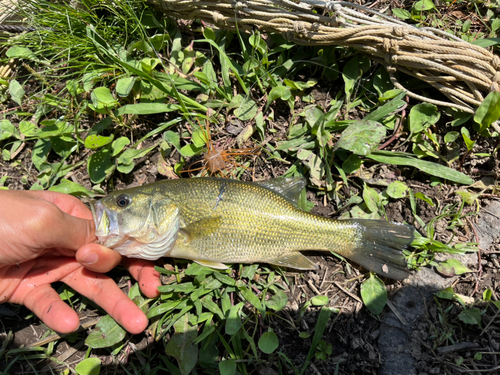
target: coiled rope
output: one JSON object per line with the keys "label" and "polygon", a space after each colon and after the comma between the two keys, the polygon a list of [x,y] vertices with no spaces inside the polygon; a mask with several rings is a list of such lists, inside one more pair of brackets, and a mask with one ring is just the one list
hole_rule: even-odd
{"label": "coiled rope", "polygon": [[[225,29],[249,31],[256,30],[280,33],[288,40],[297,44],[314,46],[327,45],[347,46],[357,49],[385,66],[395,87],[407,91],[409,96],[418,100],[442,106],[454,107],[465,112],[473,113],[490,91],[500,91],[500,57],[484,48],[471,44],[440,30],[426,27],[422,28],[415,27],[363,6],[341,1],[303,0],[299,1],[281,0],[148,0],[155,7],[170,16],[183,19],[198,19]],[[446,97],[440,100],[419,95],[399,83],[395,75],[397,70],[424,81],[438,90]]]}

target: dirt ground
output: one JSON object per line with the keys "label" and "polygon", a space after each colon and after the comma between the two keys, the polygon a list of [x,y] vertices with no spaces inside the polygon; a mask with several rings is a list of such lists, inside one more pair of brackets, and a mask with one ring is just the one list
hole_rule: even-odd
{"label": "dirt ground", "polygon": [[[408,279],[401,282],[390,282],[388,288],[391,304],[380,317],[373,316],[362,304],[359,293],[360,271],[355,265],[349,270],[337,258],[312,253],[310,258],[320,266],[318,271],[300,274],[292,272],[287,274],[294,282],[286,291],[290,303],[280,314],[285,321],[295,321],[302,305],[314,295],[326,295],[340,312],[332,317],[325,332],[324,340],[332,346],[332,353],[327,360],[315,360],[308,370],[308,374],[330,374],[339,363],[340,374],[459,374],[463,368],[456,365],[459,361],[479,370],[495,368],[498,364],[500,329],[493,321],[497,313],[492,307],[485,310],[482,321],[491,323],[488,328],[464,324],[457,317],[461,310],[456,302],[436,298],[433,293],[452,284],[456,292],[475,299],[481,299],[483,291],[488,288],[498,295],[500,239],[495,225],[500,224],[500,204],[498,198],[485,193],[477,200],[481,208],[480,214],[470,216],[463,225],[450,231],[444,220],[436,225],[436,238],[446,243],[453,232],[456,241],[468,242],[485,241],[487,247],[482,248],[479,265],[477,253],[464,258],[467,265],[476,272],[463,277],[441,278],[430,268],[416,272]],[[443,204],[457,202],[456,186],[431,187],[427,176],[410,170],[387,166],[371,169],[368,163],[366,173],[370,181],[391,181],[396,179],[406,182],[415,192],[419,191]],[[40,340],[46,331],[26,308],[3,304],[0,312],[4,341],[9,330],[15,334],[10,347],[28,346]],[[318,312],[318,308],[309,308],[298,328],[274,318],[269,323],[280,339],[280,349],[299,369],[308,352],[310,341],[298,338],[297,330],[313,333]],[[6,185],[11,189],[28,189],[36,180],[35,168],[31,165],[30,151],[33,144],[26,142],[25,147],[17,157],[18,163],[0,162],[0,176],[10,176]],[[164,178],[157,173],[157,154],[141,159],[133,174],[127,176],[117,175],[114,188],[130,187]],[[69,365],[77,363],[85,355],[84,334],[76,334],[56,343],[56,357],[60,356]],[[414,220],[407,200],[388,204],[386,211],[389,220],[414,224],[418,230],[422,230]],[[151,343],[146,335],[131,337],[127,354],[113,360],[124,364],[136,348],[148,351],[163,350],[163,344]],[[243,179],[260,179],[280,175],[284,170],[283,166],[258,159],[254,172]],[[310,191],[307,198],[316,202],[312,212],[326,216],[339,215],[338,207],[326,204]],[[492,175],[499,175],[498,160],[489,160],[481,167],[492,172],[481,178],[486,186],[496,182]],[[425,222],[435,217],[438,209],[418,200],[418,213]],[[83,166],[71,174],[71,179],[87,187],[92,187]],[[82,322],[91,321],[100,314],[96,309],[88,307],[81,311]],[[276,374],[278,369],[268,366],[255,369],[261,374]],[[221,128],[214,142],[225,142],[230,135]],[[492,152],[493,144],[486,142],[478,147],[478,152]],[[288,119],[277,116],[276,128],[282,132]],[[34,367],[41,369],[57,367],[56,363],[37,362]],[[357,192],[355,188],[343,188],[340,192],[346,196]],[[112,365],[113,359],[103,351],[102,362]],[[124,276],[124,272],[119,270],[113,273],[118,281]],[[468,161],[470,171],[478,166],[473,159]],[[33,370],[29,365],[18,370],[27,373]],[[121,284],[126,292],[129,284],[124,280]],[[173,154],[169,161],[174,163],[179,157]],[[476,206],[466,206],[466,210],[473,212]],[[478,180],[482,180],[477,173],[470,172]],[[488,229],[485,219],[495,230]],[[480,361],[477,353],[483,353]]]}
{"label": "dirt ground", "polygon": [[[379,317],[372,315],[361,302],[359,288],[363,271],[355,265],[348,267],[334,256],[312,253],[307,254],[319,267],[318,271],[301,273],[288,272],[287,277],[294,282],[285,290],[290,302],[279,315],[281,319],[270,319],[269,324],[280,339],[280,349],[300,369],[310,347],[310,340],[299,338],[298,331],[313,333],[319,310],[314,307],[308,308],[298,327],[293,325],[301,307],[313,296],[326,295],[339,312],[330,319],[323,338],[333,349],[327,360],[314,360],[306,374],[332,374],[339,363],[339,374],[460,374],[467,368],[473,373],[490,374],[500,373],[500,326],[495,321],[499,312],[492,305],[483,312],[481,326],[462,323],[458,316],[462,310],[457,302],[437,298],[434,293],[452,285],[455,292],[472,299],[481,300],[485,289],[491,289],[495,300],[499,294],[500,268],[498,257],[500,250],[500,200],[486,190],[478,197],[479,213],[462,220],[464,225],[449,229],[444,218],[436,224],[436,239],[445,243],[453,237],[452,242],[480,242],[482,252],[459,257],[473,272],[461,277],[442,278],[430,267],[412,273],[411,277],[400,282],[387,281],[390,303]],[[455,192],[461,187],[452,185],[431,186],[428,176],[405,167],[385,166],[374,168],[368,162],[359,178],[379,190],[384,188],[377,181],[403,181],[416,192],[421,192],[441,204],[434,207],[418,199],[417,213],[426,223],[435,217],[445,204],[460,202]],[[10,305],[0,305],[0,341],[7,341],[9,331],[15,335],[7,348],[29,346],[43,339],[47,331],[26,308]],[[0,161],[0,176],[9,176],[5,186],[18,190],[29,189],[36,181],[37,172],[30,161],[33,142],[26,141],[14,162]],[[97,352],[110,372],[125,373],[119,365],[143,359],[134,351],[141,350],[151,353],[164,350],[163,343],[156,343],[146,334],[131,337],[124,352],[117,358],[112,358],[105,349]],[[131,175],[116,173],[113,182],[104,187],[109,190],[135,186],[166,178],[157,171],[158,153],[139,159]],[[471,156],[463,165],[462,171],[487,186],[495,185],[500,171],[497,156],[479,159]],[[85,334],[78,333],[57,341],[54,356],[72,367],[86,355]],[[275,161],[269,161],[259,156],[253,158],[254,171],[245,173],[243,180],[259,180],[281,175],[288,167]],[[408,200],[401,200],[386,206],[387,220],[412,224],[421,232],[421,228],[414,220]],[[278,105],[275,109],[274,133],[268,142],[274,146],[278,140],[285,139],[288,125],[293,119],[286,105]],[[31,373],[53,369],[64,369],[65,365],[46,361],[17,363],[14,373]],[[312,212],[325,216],[340,216],[339,206],[325,202],[310,190],[307,197],[316,204]],[[214,139],[214,143],[232,146],[234,141],[233,129],[221,125]],[[318,102],[329,103],[337,88],[317,86],[311,93]],[[92,185],[84,165],[66,177],[90,189]],[[80,313],[83,325],[88,322],[88,331],[100,314],[97,308],[87,305]],[[171,120],[168,115],[150,117],[136,125],[137,134],[146,133],[148,124]],[[279,370],[270,361],[267,366],[257,365],[254,373],[265,375],[279,374]],[[477,143],[474,152],[493,153],[494,141],[485,139]],[[130,285],[123,270],[118,269],[111,273],[126,293]],[[75,164],[88,158],[88,154],[73,154],[67,162]],[[341,188],[343,198],[360,192],[355,186]],[[179,159],[179,155],[172,152],[167,161],[173,166]],[[476,211],[476,205],[465,206],[464,213]],[[154,136],[144,147],[156,142],[159,136]],[[182,122],[177,130],[180,134],[187,125]],[[90,127],[98,119],[86,118]],[[295,109],[298,113],[304,105],[298,102]],[[11,116],[10,120],[13,124],[21,119]],[[159,266],[173,260],[158,260]],[[6,365],[0,358],[0,371]]]}

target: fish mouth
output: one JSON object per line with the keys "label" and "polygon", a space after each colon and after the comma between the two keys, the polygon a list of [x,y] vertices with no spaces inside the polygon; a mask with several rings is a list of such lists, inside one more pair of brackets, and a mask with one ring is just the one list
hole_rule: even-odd
{"label": "fish mouth", "polygon": [[101,245],[111,248],[118,246],[127,240],[129,238],[120,233],[119,222],[117,213],[110,210],[104,205],[102,201],[91,200],[90,204],[95,226],[95,233]]}

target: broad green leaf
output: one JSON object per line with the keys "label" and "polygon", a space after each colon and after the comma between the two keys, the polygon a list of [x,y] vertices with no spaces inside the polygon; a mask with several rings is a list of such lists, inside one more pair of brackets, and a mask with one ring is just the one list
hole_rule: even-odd
{"label": "broad green leaf", "polygon": [[445,261],[440,263],[436,268],[436,270],[440,273],[445,276],[450,277],[457,275],[460,275],[469,272],[473,272],[473,271],[464,266],[462,263],[457,260],[453,259],[449,259]]}
{"label": "broad green leaf", "polygon": [[22,86],[17,80],[14,79],[10,81],[9,86],[9,93],[11,97],[12,100],[20,106],[22,105],[22,100],[25,94],[25,91]]}
{"label": "broad green leaf", "polygon": [[219,364],[219,369],[220,375],[235,375],[237,366],[235,360],[233,359],[225,359],[227,360],[220,361]]}
{"label": "broad green leaf", "polygon": [[225,333],[231,336],[236,334],[240,329],[243,325],[241,319],[241,310],[244,304],[245,303],[241,302],[236,305],[231,306],[226,322],[225,327]]}
{"label": "broad green leaf", "polygon": [[197,336],[197,325],[191,325],[189,322],[189,314],[185,314],[180,317],[174,325],[175,333],[170,339],[165,348],[166,354],[175,358],[176,358],[181,374],[188,375],[195,366],[198,360],[198,346],[193,343]]}
{"label": "broad green leaf", "polygon": [[380,214],[376,211],[371,211],[367,208],[366,204],[363,204],[359,206],[354,206],[350,211],[350,215],[354,218],[377,220],[381,218]]}
{"label": "broad green leaf", "polygon": [[0,141],[7,139],[11,137],[15,137],[17,138],[19,137],[19,133],[17,129],[9,120],[5,119],[0,121]]}
{"label": "broad green leaf", "polygon": [[387,194],[391,197],[396,199],[405,197],[408,189],[407,185],[403,182],[399,181],[393,181],[387,188]]}
{"label": "broad green leaf", "polygon": [[22,59],[26,58],[27,59],[31,59],[35,57],[34,53],[28,48],[24,47],[16,46],[14,46],[9,48],[6,52],[6,56],[10,58],[17,58]]}
{"label": "broad green leaf", "polygon": [[87,168],[91,181],[96,184],[101,182],[113,171],[115,166],[111,159],[111,154],[110,149],[106,147],[90,156],[88,161]]}
{"label": "broad green leaf", "polygon": [[85,359],[76,365],[75,370],[78,375],[99,375],[101,367],[101,361],[99,358],[91,357],[93,358],[89,358]]}
{"label": "broad green leaf", "polygon": [[261,314],[264,317],[266,314],[265,308],[262,305],[259,298],[240,280],[237,282],[237,286],[244,299],[251,303]]}
{"label": "broad green leaf", "polygon": [[254,276],[257,271],[259,264],[252,264],[250,265],[244,265],[242,274],[241,275],[242,278],[248,278],[249,280],[253,279]]}
{"label": "broad green leaf", "polygon": [[281,290],[278,290],[270,299],[265,302],[266,306],[271,309],[275,311],[281,311],[286,305],[288,301],[287,295]]}
{"label": "broad green leaf", "polygon": [[342,169],[345,173],[347,175],[354,173],[360,168],[362,164],[362,160],[364,160],[358,155],[352,154],[343,162],[342,167]]}
{"label": "broad green leaf", "polygon": [[89,149],[93,149],[94,150],[104,146],[112,142],[114,138],[114,136],[112,135],[108,136],[94,135],[90,135],[85,138],[84,146]]}
{"label": "broad green leaf", "polygon": [[434,124],[438,121],[440,117],[440,113],[437,108],[434,104],[426,103],[421,103],[416,105],[410,110],[409,119],[409,126],[410,132],[414,134],[418,133],[422,131],[428,127]]}
{"label": "broad green leaf", "polygon": [[252,119],[257,115],[258,107],[256,103],[251,98],[247,97],[245,97],[241,103],[241,105],[236,108],[234,112],[234,113],[239,119],[243,121],[247,121]]}
{"label": "broad green leaf", "polygon": [[170,131],[166,131],[163,135],[163,138],[170,144],[174,146],[177,150],[180,150],[181,146],[180,145],[180,139],[177,133],[174,132],[169,130]]}
{"label": "broad green leaf", "polygon": [[139,115],[148,115],[153,114],[164,113],[181,110],[181,106],[174,104],[152,103],[136,103],[122,106],[114,112],[118,115],[132,114]]}
{"label": "broad green leaf", "polygon": [[472,309],[467,309],[461,312],[458,317],[461,321],[467,324],[477,325],[481,326],[481,310],[477,308],[470,308]]}
{"label": "broad green leaf", "polygon": [[483,293],[483,301],[487,302],[491,301],[492,296],[493,294],[492,290],[488,288]]}
{"label": "broad green leaf", "polygon": [[473,149],[476,142],[472,140],[471,139],[470,134],[467,128],[463,127],[461,129],[461,133],[468,151],[470,151]]}
{"label": "broad green leaf", "polygon": [[48,189],[51,191],[56,191],[62,193],[74,195],[78,196],[83,195],[90,196],[93,194],[83,186],[79,184],[66,179],[62,179],[60,183],[57,185],[53,186]]}
{"label": "broad green leaf", "polygon": [[207,141],[207,135],[205,134],[205,130],[204,128],[200,126],[195,129],[192,133],[191,139],[193,143],[196,148],[201,148],[205,146]]}
{"label": "broad green leaf", "polygon": [[392,10],[393,14],[399,18],[406,20],[411,19],[411,13],[404,9],[396,8]]}
{"label": "broad green leaf", "polygon": [[165,314],[167,312],[172,310],[177,307],[180,303],[182,301],[178,300],[172,300],[174,301],[169,301],[165,303],[161,304],[150,309],[147,315],[148,319],[150,319],[156,316]]}
{"label": "broad green leaf", "polygon": [[477,109],[474,118],[475,123],[481,124],[480,131],[487,129],[491,124],[500,118],[500,92],[490,92],[484,100]]}
{"label": "broad green leaf", "polygon": [[473,179],[458,171],[448,167],[435,163],[415,158],[408,154],[384,151],[376,151],[367,156],[369,158],[382,163],[397,165],[401,165],[414,167],[428,174],[455,182],[467,185],[470,185],[474,183]]}
{"label": "broad green leaf", "polygon": [[444,140],[446,143],[450,143],[456,141],[459,136],[459,133],[455,131],[450,131],[444,136]]}
{"label": "broad green leaf", "polygon": [[329,303],[329,299],[328,297],[324,295],[319,295],[321,296],[316,296],[310,299],[313,306],[324,306],[328,304]]}
{"label": "broad green leaf", "polygon": [[137,77],[125,77],[119,79],[116,84],[116,93],[121,97],[127,97],[130,93],[137,79]]}
{"label": "broad green leaf", "polygon": [[289,87],[293,90],[297,90],[302,91],[312,87],[317,84],[317,80],[313,79],[308,80],[310,81],[305,82],[297,81],[293,81],[289,79],[284,79],[284,81],[285,85]]}
{"label": "broad green leaf", "polygon": [[152,150],[155,148],[154,145],[153,147],[142,149],[129,149],[124,151],[117,160],[119,162],[118,163],[126,165],[130,164],[135,159],[140,158],[146,155]]}
{"label": "broad green leaf", "polygon": [[266,105],[269,106],[273,101],[277,99],[281,99],[284,101],[286,101],[291,98],[291,92],[289,87],[280,85],[272,88],[268,96],[267,103]]}
{"label": "broad green leaf", "polygon": [[47,160],[48,155],[51,149],[51,142],[47,139],[39,139],[36,143],[32,151],[32,161],[36,168],[40,171],[42,166]]}
{"label": "broad green leaf", "polygon": [[418,11],[418,12],[431,10],[436,8],[432,0],[420,0],[413,5],[414,10]]}
{"label": "broad green leaf", "polygon": [[182,156],[187,157],[191,157],[198,154],[202,152],[204,148],[202,147],[197,147],[193,144],[190,144],[183,146],[179,151]]}
{"label": "broad green leaf", "polygon": [[335,149],[342,148],[351,151],[357,155],[365,156],[376,150],[381,140],[385,137],[386,129],[383,125],[373,121],[359,121],[348,126],[342,133],[341,137],[335,145]]}
{"label": "broad green leaf", "polygon": [[113,106],[117,104],[116,100],[113,96],[110,90],[106,87],[98,87],[92,91],[91,97],[94,105],[97,107],[99,103],[107,107]]}
{"label": "broad green leaf", "polygon": [[118,343],[123,340],[126,334],[126,331],[108,315],[106,315],[98,322],[95,328],[89,335],[85,341],[86,345],[93,349],[99,348],[103,348],[112,346]]}
{"label": "broad green leaf", "polygon": [[105,117],[91,128],[88,133],[87,136],[92,135],[96,135],[107,129],[112,123],[112,121],[113,121],[111,117]]}
{"label": "broad green leaf", "polygon": [[472,44],[485,48],[495,45],[500,44],[500,38],[489,38],[481,39],[481,38],[471,42],[471,44]]}
{"label": "broad green leaf", "polygon": [[379,207],[381,204],[381,200],[380,196],[376,190],[364,184],[363,194],[363,198],[366,205],[369,211],[373,213],[373,212],[377,212]]}
{"label": "broad green leaf", "polygon": [[345,84],[344,91],[348,99],[352,94],[354,89],[355,83],[362,77],[362,72],[357,55],[347,62],[343,70],[342,75]]}
{"label": "broad green leaf", "polygon": [[455,300],[456,298],[456,294],[451,287],[448,287],[448,288],[441,290],[435,293],[439,298],[450,300]]}
{"label": "broad green leaf", "polygon": [[124,148],[126,146],[130,144],[130,140],[126,137],[121,137],[113,141],[111,147],[113,151],[111,156],[114,157],[120,153]]}
{"label": "broad green leaf", "polygon": [[120,163],[117,165],[117,169],[120,173],[127,174],[131,173],[135,166],[135,163],[133,162],[129,162],[131,163]]}
{"label": "broad green leaf", "polygon": [[279,341],[277,336],[274,332],[270,331],[263,333],[258,342],[258,346],[261,351],[267,354],[271,354],[272,353],[277,349],[279,345]]}
{"label": "broad green leaf", "polygon": [[[392,92],[396,95],[388,102],[374,110],[364,117],[363,121],[381,121],[392,113],[396,112],[399,108],[403,107],[406,103],[402,98],[406,95],[406,91],[399,90],[395,90]],[[388,96],[383,98],[388,99]]]}
{"label": "broad green leaf", "polygon": [[77,148],[77,142],[73,138],[62,136],[58,137],[51,137],[52,148],[57,154],[63,158],[69,157]]}
{"label": "broad green leaf", "polygon": [[385,306],[387,302],[387,292],[386,288],[384,284],[378,277],[373,274],[372,273],[367,280],[361,284],[361,296],[364,303],[371,312],[376,315],[380,314]]}

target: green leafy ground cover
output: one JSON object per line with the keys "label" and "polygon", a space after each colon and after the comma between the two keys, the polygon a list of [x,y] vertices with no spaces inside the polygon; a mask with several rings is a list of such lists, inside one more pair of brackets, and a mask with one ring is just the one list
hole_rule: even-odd
{"label": "green leafy ground cover", "polygon": [[[500,117],[500,93],[491,93],[473,116],[423,103],[409,102],[404,93],[394,89],[384,68],[353,50],[339,47],[318,48],[295,46],[278,35],[248,34],[218,30],[199,22],[171,20],[139,1],[119,1],[112,3],[89,0],[75,6],[37,0],[25,15],[36,31],[7,37],[3,42],[4,64],[13,59],[17,74],[0,80],[0,145],[2,152],[0,187],[4,189],[46,189],[73,194],[85,200],[119,188],[166,178],[188,177],[181,173],[207,151],[207,135],[203,124],[208,123],[213,142],[219,149],[258,148],[261,154],[239,158],[228,170],[237,177],[248,181],[279,176],[304,176],[309,184],[301,199],[301,208],[326,215],[405,221],[417,227],[413,247],[405,252],[410,268],[434,267],[443,275],[472,275],[473,271],[457,260],[437,261],[436,253],[459,255],[479,251],[471,224],[486,199],[496,196],[498,135],[490,125]],[[376,338],[371,337],[387,304],[387,283],[391,292],[399,285],[366,273],[334,255],[314,258],[321,266],[320,274],[299,274],[263,265],[234,265],[229,271],[216,271],[193,264],[169,259],[157,270],[163,274],[162,296],[154,300],[143,298],[136,283],[126,292],[147,313],[152,323],[144,337],[132,338],[109,317],[103,317],[90,333],[82,332],[57,341],[84,341],[86,350],[80,354],[78,366],[59,360],[56,341],[32,348],[15,348],[6,339],[0,353],[3,373],[16,373],[20,368],[37,373],[46,366],[38,361],[46,358],[59,365],[58,371],[86,374],[111,373],[234,373],[365,373],[378,368]],[[478,333],[499,311],[494,282],[480,284],[479,293],[463,298],[470,292],[452,288],[438,293],[432,303],[439,321],[430,327],[424,345],[427,351],[462,341],[468,332]],[[438,27],[484,45],[498,45],[498,6],[490,2],[459,2],[437,6],[431,2],[419,1],[391,11],[395,16],[421,25]],[[453,371],[494,363],[494,358],[479,351],[468,357],[459,354],[441,365]],[[98,308],[63,285],[59,292],[82,313]],[[401,82],[432,95],[438,95],[423,83],[400,74]],[[356,347],[353,337],[363,327],[363,338],[371,347]],[[437,358],[430,355],[421,370],[431,369]],[[26,323],[38,323],[28,315]],[[11,307],[26,317],[27,312]]]}

